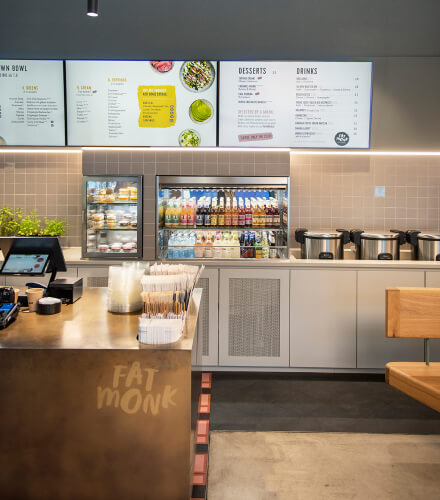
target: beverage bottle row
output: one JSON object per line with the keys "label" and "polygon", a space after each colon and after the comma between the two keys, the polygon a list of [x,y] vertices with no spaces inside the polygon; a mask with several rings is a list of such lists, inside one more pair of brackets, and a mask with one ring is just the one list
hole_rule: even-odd
{"label": "beverage bottle row", "polygon": [[280,228],[280,213],[277,200],[273,198],[241,198],[219,197],[202,197],[196,202],[194,198],[185,201],[180,198],[172,198],[168,201],[165,213],[165,227],[232,227],[243,228],[247,227],[258,228]]}
{"label": "beverage bottle row", "polygon": [[187,232],[177,231],[171,235],[168,241],[167,257],[175,259],[196,258],[196,259],[209,258],[221,259],[246,258],[276,258],[280,257],[278,248],[276,246],[276,237],[274,232],[270,231],[244,231],[239,235],[237,231],[221,231]]}

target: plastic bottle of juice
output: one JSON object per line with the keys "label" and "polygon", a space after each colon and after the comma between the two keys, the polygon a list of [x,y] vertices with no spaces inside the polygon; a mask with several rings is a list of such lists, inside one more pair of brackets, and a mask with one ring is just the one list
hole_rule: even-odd
{"label": "plastic bottle of juice", "polygon": [[228,196],[226,199],[225,218],[225,226],[230,227],[232,226],[232,212],[230,203],[230,199]]}
{"label": "plastic bottle of juice", "polygon": [[210,231],[207,235],[207,237],[205,243],[205,258],[212,258],[214,257],[213,238],[212,234]]}
{"label": "plastic bottle of juice", "polygon": [[202,227],[204,223],[204,217],[202,203],[200,199],[199,200],[197,203],[196,218],[196,227]]}
{"label": "plastic bottle of juice", "polygon": [[173,220],[173,227],[179,227],[180,223],[181,208],[180,203],[181,203],[180,199],[176,199],[174,205],[173,216],[172,214]]}
{"label": "plastic bottle of juice", "polygon": [[180,215],[180,227],[187,227],[187,202],[183,201],[182,203]]}
{"label": "plastic bottle of juice", "polygon": [[214,250],[214,258],[218,259],[222,258],[222,252],[221,233],[217,231],[216,236],[213,244]]}
{"label": "plastic bottle of juice", "polygon": [[187,203],[187,209],[186,207],[187,217],[186,216],[187,223],[187,227],[194,227],[195,223],[194,210],[194,202],[191,200],[190,199]]}
{"label": "plastic bottle of juice", "polygon": [[236,198],[233,199],[233,204],[231,222],[231,226],[236,227],[238,227],[239,223],[239,215],[238,211],[237,202]]}
{"label": "plastic bottle of juice", "polygon": [[226,259],[231,258],[231,251],[230,244],[231,244],[229,236],[229,232],[225,232],[223,235],[222,242],[222,258]]}
{"label": "plastic bottle of juice", "polygon": [[278,228],[280,227],[280,215],[278,207],[278,203],[275,199],[274,204],[272,221],[273,227]]}
{"label": "plastic bottle of juice", "polygon": [[171,215],[172,213],[172,209],[173,203],[171,198],[170,200],[168,200],[167,206],[165,212],[165,226],[168,227],[172,227],[172,219]]}
{"label": "plastic bottle of juice", "polygon": [[243,228],[247,225],[246,224],[245,207],[244,206],[243,199],[241,198],[239,198],[238,217],[238,226]]}
{"label": "plastic bottle of juice", "polygon": [[251,227],[252,225],[252,211],[250,201],[248,198],[246,198],[245,203],[245,223],[246,227]]}
{"label": "plastic bottle of juice", "polygon": [[251,199],[252,220],[252,227],[256,228],[259,227],[259,211],[257,203],[255,199]]}
{"label": "plastic bottle of juice", "polygon": [[221,226],[225,226],[225,215],[224,202],[224,198],[220,198],[220,205],[217,212],[217,225],[221,227]]}
{"label": "plastic bottle of juice", "polygon": [[266,218],[266,222],[265,227],[272,227],[272,218],[273,220],[272,211],[272,203],[270,199],[268,200],[266,200],[265,208]]}
{"label": "plastic bottle of juice", "polygon": [[194,250],[195,259],[196,258],[203,258],[204,256],[204,247],[202,238],[202,234],[200,231],[197,235],[197,239],[195,243]]}
{"label": "plastic bottle of juice", "polygon": [[263,258],[263,250],[262,246],[261,233],[257,232],[255,238],[255,256],[258,260],[259,259]]}
{"label": "plastic bottle of juice", "polygon": [[217,227],[218,223],[217,204],[217,198],[214,197],[212,200],[211,215],[211,226],[213,227]]}
{"label": "plastic bottle of juice", "polygon": [[269,258],[269,243],[267,237],[267,232],[265,232],[263,233],[262,250],[262,258],[266,259]]}
{"label": "plastic bottle of juice", "polygon": [[209,227],[211,226],[211,211],[209,198],[206,198],[205,202],[204,211],[204,226]]}
{"label": "plastic bottle of juice", "polygon": [[232,241],[231,258],[240,258],[240,243],[238,237],[237,232],[233,232],[232,238],[234,239]]}

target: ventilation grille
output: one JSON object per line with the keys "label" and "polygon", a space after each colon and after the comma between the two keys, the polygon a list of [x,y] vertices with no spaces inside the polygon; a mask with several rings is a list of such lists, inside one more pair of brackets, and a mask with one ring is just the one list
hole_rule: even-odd
{"label": "ventilation grille", "polygon": [[229,278],[229,327],[228,350],[229,356],[266,357],[280,357],[280,281],[276,279],[253,279]]}
{"label": "ventilation grille", "polygon": [[202,288],[203,290],[199,312],[198,319],[198,338],[202,340],[202,356],[209,356],[209,279],[205,278],[200,278],[197,284],[197,288]]}
{"label": "ventilation grille", "polygon": [[88,277],[87,280],[87,287],[107,287],[108,285],[108,277]]}

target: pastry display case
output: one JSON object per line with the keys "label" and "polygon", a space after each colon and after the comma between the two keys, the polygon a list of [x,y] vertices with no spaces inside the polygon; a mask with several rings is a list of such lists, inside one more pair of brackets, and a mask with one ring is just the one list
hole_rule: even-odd
{"label": "pastry display case", "polygon": [[156,255],[158,259],[245,259],[249,260],[262,259],[287,259],[289,255],[289,214],[288,205],[289,179],[285,177],[233,177],[157,176],[157,233]]}
{"label": "pastry display case", "polygon": [[137,259],[142,258],[142,176],[83,176],[83,223],[82,258]]}

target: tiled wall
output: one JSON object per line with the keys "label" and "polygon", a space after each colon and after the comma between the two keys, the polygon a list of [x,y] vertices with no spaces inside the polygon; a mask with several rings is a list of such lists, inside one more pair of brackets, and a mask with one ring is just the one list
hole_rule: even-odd
{"label": "tiled wall", "polygon": [[[387,231],[392,228],[428,230],[438,232],[440,228],[440,156],[358,155],[304,155],[291,153],[291,226],[313,229],[360,228],[366,230]],[[375,197],[375,187],[385,187],[385,197]]]}
{"label": "tiled wall", "polygon": [[81,246],[81,152],[69,151],[65,152],[0,152],[0,206],[7,205],[15,209],[22,208],[27,215],[34,208],[41,220],[55,217],[65,219],[67,223],[67,234],[61,239],[64,246]]}
{"label": "tiled wall", "polygon": [[103,175],[107,174],[138,175],[143,175],[144,202],[143,223],[143,259],[148,260],[155,258],[155,175],[162,175],[257,176],[288,176],[290,165],[289,152],[282,152],[214,151],[210,152],[185,150],[178,151],[108,150],[84,150],[83,155],[83,175]]}

